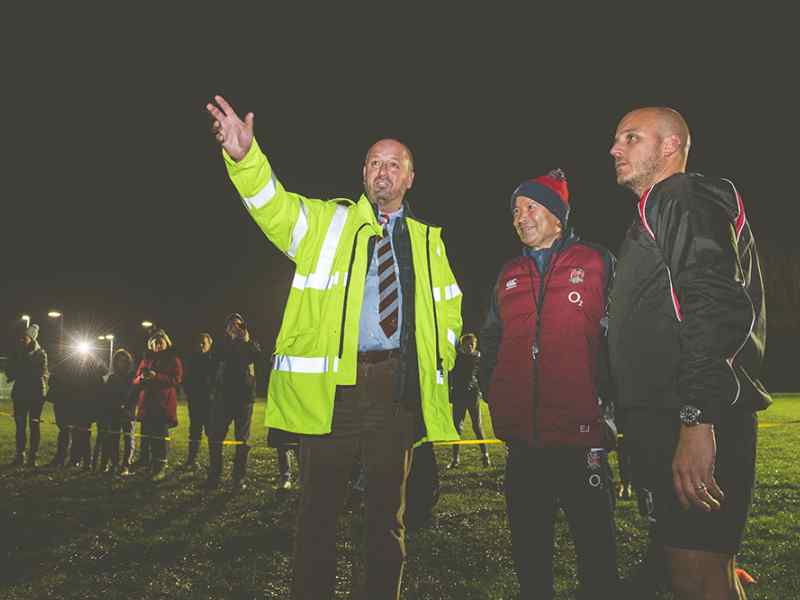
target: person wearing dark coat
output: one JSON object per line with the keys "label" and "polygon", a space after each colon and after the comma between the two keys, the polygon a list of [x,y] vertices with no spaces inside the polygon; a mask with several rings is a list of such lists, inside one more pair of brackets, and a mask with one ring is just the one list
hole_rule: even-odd
{"label": "person wearing dark coat", "polygon": [[[455,367],[451,375],[451,399],[453,410],[453,419],[456,430],[461,436],[465,415],[469,413],[476,438],[480,440],[485,439],[481,420],[480,403],[481,396],[478,380],[478,374],[480,354],[477,350],[477,337],[473,334],[465,334],[460,341]],[[447,469],[457,468],[460,463],[460,444],[454,444],[452,450],[452,459]],[[491,463],[490,458],[486,444],[480,444],[483,466],[488,467]]]}
{"label": "person wearing dark coat", "polygon": [[[276,491],[287,491],[295,488],[300,477],[299,452],[299,445],[300,439],[298,434],[272,427],[267,430],[267,446],[276,449],[279,476],[276,485]],[[271,367],[267,372],[267,378],[271,372]]]}
{"label": "person wearing dark coat", "polygon": [[289,490],[294,488],[299,477],[296,473],[299,469],[298,459],[299,449],[299,438],[297,434],[274,428],[269,428],[267,435],[267,445],[272,448],[276,448],[279,475],[276,490]]}
{"label": "person wearing dark coat", "polygon": [[188,454],[185,465],[188,468],[195,465],[204,430],[209,435],[211,400],[216,374],[216,366],[213,355],[210,351],[213,343],[212,337],[207,333],[201,333],[198,337],[196,351],[189,356],[186,362],[186,370],[183,387],[186,392],[190,424]]}
{"label": "person wearing dark coat", "polygon": [[35,467],[40,438],[40,418],[48,388],[49,373],[46,353],[37,340],[39,329],[37,324],[30,324],[19,338],[19,347],[9,362],[7,372],[7,380],[15,382],[11,393],[16,429],[16,452],[13,464],[21,467],[25,461],[25,450],[27,443],[27,429],[30,428],[30,442],[27,459],[28,467]]}
{"label": "person wearing dark coat", "polygon": [[53,382],[48,398],[53,404],[54,415],[59,429],[56,453],[48,466],[55,467],[63,467],[66,462],[71,466],[89,469],[91,465],[91,436],[90,427],[96,411],[98,397],[105,369],[101,362],[88,350],[79,350],[77,354],[60,363],[53,373]]}
{"label": "person wearing dark coat", "polygon": [[756,240],[742,195],[731,180],[686,171],[692,135],[681,113],[667,107],[650,106],[628,112],[617,125],[611,150],[618,184],[634,192],[633,218],[619,251],[619,263],[610,300],[608,348],[619,404],[626,411],[624,440],[631,457],[632,477],[642,513],[651,525],[651,541],[658,549],[656,568],[669,572],[671,590],[676,598],[742,599],[747,596],[735,574],[736,558],[744,536],[756,481],[758,412],[769,407],[773,398],[763,385],[767,319],[764,285]]}
{"label": "person wearing dark coat", "polygon": [[250,448],[248,444],[255,394],[255,365],[262,353],[258,344],[252,340],[244,318],[239,313],[233,313],[227,317],[225,324],[225,337],[219,344],[214,354],[217,370],[211,412],[211,435],[209,435],[209,468],[206,486],[213,489],[219,485],[222,469],[223,443],[232,421],[235,428],[236,449],[233,468],[234,485],[238,488],[243,488],[247,459]]}
{"label": "person wearing dark coat", "polygon": [[[101,390],[98,415],[98,426],[100,437],[101,454],[99,465],[101,472],[115,474],[119,468],[119,475],[130,475],[130,466],[134,450],[133,425],[133,416],[136,389],[133,384],[133,356],[122,347],[114,353],[112,361],[112,371],[106,376]],[[120,434],[124,434],[124,448],[121,465],[119,463]]]}
{"label": "person wearing dark coat", "polygon": [[136,417],[142,424],[142,436],[149,441],[148,450],[152,453],[151,478],[155,483],[164,480],[167,461],[167,440],[170,428],[177,427],[177,386],[181,384],[183,377],[183,364],[172,348],[172,343],[165,330],[159,329],[150,336],[147,343],[148,349],[137,370],[133,383],[140,386]]}

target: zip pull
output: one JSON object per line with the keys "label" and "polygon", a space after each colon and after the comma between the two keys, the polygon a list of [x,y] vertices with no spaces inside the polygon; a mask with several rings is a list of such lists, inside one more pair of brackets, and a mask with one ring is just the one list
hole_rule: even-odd
{"label": "zip pull", "polygon": [[534,361],[537,359],[539,352],[540,354],[540,349],[537,342],[532,343],[532,357]]}

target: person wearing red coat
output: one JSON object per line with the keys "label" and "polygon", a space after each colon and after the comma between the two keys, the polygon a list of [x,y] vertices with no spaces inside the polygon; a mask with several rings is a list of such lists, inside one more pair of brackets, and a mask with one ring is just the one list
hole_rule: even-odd
{"label": "person wearing red coat", "polygon": [[511,196],[513,224],[524,247],[522,255],[507,262],[501,270],[482,332],[481,383],[490,409],[495,435],[507,443],[505,490],[514,562],[522,599],[553,599],[553,556],[555,512],[560,506],[564,511],[576,546],[579,600],[615,598],[618,584],[616,561],[612,484],[607,454],[614,436],[606,415],[610,386],[605,349],[605,330],[608,290],[613,272],[613,258],[606,249],[582,241],[566,227],[569,204],[566,176],[560,169],[522,183]]}
{"label": "person wearing red coat", "polygon": [[165,477],[168,429],[178,426],[177,411],[177,387],[183,380],[183,368],[181,360],[172,349],[171,340],[164,330],[159,329],[150,336],[147,343],[147,351],[137,370],[133,383],[140,386],[137,407],[137,418],[142,424],[141,429],[142,435],[150,444],[143,444],[143,448],[148,445],[152,456],[152,481],[162,481]]}

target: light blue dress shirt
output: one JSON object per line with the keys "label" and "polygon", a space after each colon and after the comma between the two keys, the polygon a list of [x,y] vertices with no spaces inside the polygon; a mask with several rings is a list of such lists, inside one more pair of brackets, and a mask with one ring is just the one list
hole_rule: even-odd
{"label": "light blue dress shirt", "polygon": [[396,222],[403,214],[403,208],[389,215],[389,221],[387,227],[393,254],[395,258],[394,268],[398,283],[398,327],[391,337],[387,337],[380,325],[378,309],[379,303],[379,285],[377,251],[377,242],[371,258],[366,278],[359,328],[359,351],[365,351],[386,350],[399,348],[402,319],[402,291],[399,284],[399,270],[392,238],[392,233]]}

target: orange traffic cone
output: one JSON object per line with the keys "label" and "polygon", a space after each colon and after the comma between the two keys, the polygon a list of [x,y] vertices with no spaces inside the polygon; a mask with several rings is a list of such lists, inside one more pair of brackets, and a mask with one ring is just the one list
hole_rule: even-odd
{"label": "orange traffic cone", "polygon": [[736,568],[735,572],[739,580],[743,584],[755,584],[756,581],[748,572],[741,568]]}

